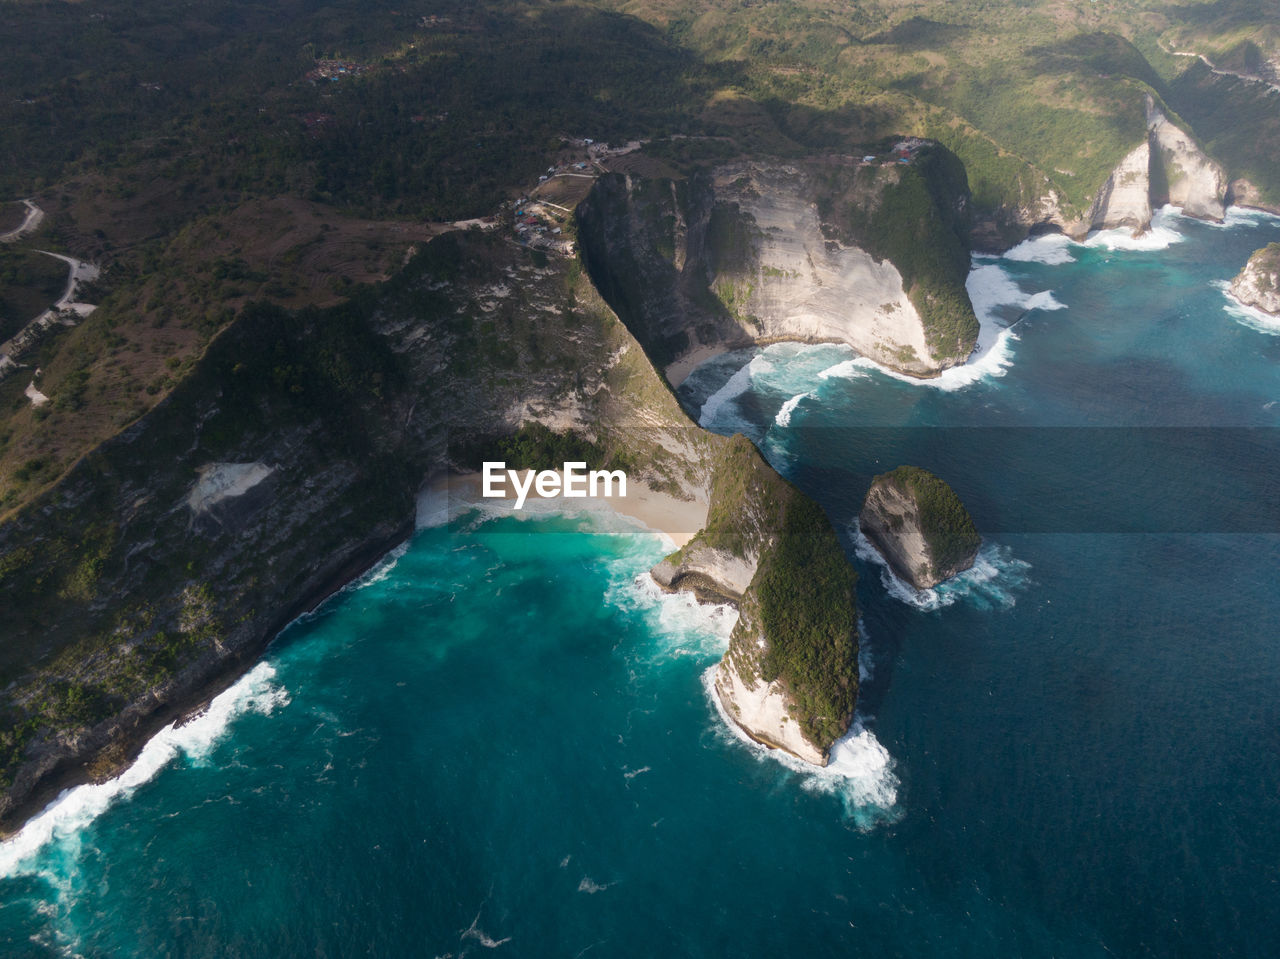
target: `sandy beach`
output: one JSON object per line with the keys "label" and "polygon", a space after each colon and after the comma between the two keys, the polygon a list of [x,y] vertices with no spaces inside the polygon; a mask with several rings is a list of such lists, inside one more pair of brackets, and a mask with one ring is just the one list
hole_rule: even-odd
{"label": "sandy beach", "polygon": [[[704,499],[681,500],[667,493],[653,489],[641,481],[629,476],[626,496],[567,499],[560,497],[538,498],[532,492],[523,510],[553,510],[563,512],[608,511],[667,537],[679,548],[684,546],[705,524],[708,505]],[[427,483],[419,497],[418,526],[441,525],[461,512],[481,503],[493,509],[509,508],[514,514],[514,498],[486,498],[482,496],[482,477],[479,472],[441,474]]]}

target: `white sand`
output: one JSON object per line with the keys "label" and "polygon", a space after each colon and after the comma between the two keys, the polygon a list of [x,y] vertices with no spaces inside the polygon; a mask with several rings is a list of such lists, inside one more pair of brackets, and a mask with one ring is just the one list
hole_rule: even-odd
{"label": "white sand", "polygon": [[[633,477],[628,477],[626,496],[565,499],[561,497],[538,498],[532,490],[524,506],[525,512],[535,509],[574,512],[586,510],[607,510],[667,537],[678,547],[685,546],[705,523],[708,505],[703,499],[686,501],[654,489]],[[472,472],[461,474],[449,474],[438,477],[428,483],[419,499],[418,520],[420,526],[435,525],[446,522],[458,511],[480,503],[496,508],[506,507],[514,513],[514,495],[504,499],[482,497],[482,475]]]}
{"label": "white sand", "polygon": [[699,345],[665,368],[664,373],[668,381],[673,388],[678,388],[698,366],[710,359],[728,352],[727,348],[723,346],[709,346]]}

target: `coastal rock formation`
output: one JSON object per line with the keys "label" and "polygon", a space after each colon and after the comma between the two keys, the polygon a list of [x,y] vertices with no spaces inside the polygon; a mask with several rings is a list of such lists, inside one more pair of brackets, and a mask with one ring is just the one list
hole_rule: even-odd
{"label": "coastal rock formation", "polygon": [[1156,205],[1169,203],[1182,208],[1184,214],[1208,220],[1221,221],[1225,215],[1229,182],[1224,168],[1204,153],[1188,133],[1175,125],[1148,100],[1148,120],[1152,157],[1152,202]]}
{"label": "coastal rock formation", "polygon": [[659,363],[681,371],[681,360],[713,351],[779,341],[844,343],[887,367],[917,376],[931,376],[966,359],[976,340],[977,322],[963,284],[968,268],[967,188],[958,160],[926,141],[911,141],[897,153],[864,162],[847,158],[738,162],[680,181],[603,176],[577,212],[583,257],[602,294]]}
{"label": "coastal rock formation", "polygon": [[820,506],[774,473],[746,438],[738,435],[715,455],[707,527],[682,549],[653,568],[652,575],[664,588],[690,590],[701,598],[734,602],[740,610],[727,653],[716,670],[714,692],[726,716],[752,739],[815,764],[825,765],[831,745],[848,730],[858,695],[856,603],[853,590],[856,577]]}
{"label": "coastal rock formation", "polygon": [[780,680],[766,681],[760,674],[765,651],[758,638],[762,630],[750,611],[740,609],[739,619],[730,648],[716,670],[713,690],[725,714],[752,739],[771,748],[780,749],[804,761],[821,766],[827,764],[829,745],[825,750],[809,740],[794,717],[795,703]]}
{"label": "coastal rock formation", "polygon": [[1155,104],[1152,98],[1147,97],[1147,136],[1117,166],[1097,193],[1088,218],[1089,229],[1131,228],[1136,235],[1149,229],[1153,208],[1168,203],[1181,207],[1186,215],[1220,221],[1225,215],[1229,182],[1223,167],[1205,154],[1189,134],[1171,122]]}
{"label": "coastal rock formation", "polygon": [[[692,425],[644,351],[571,260],[538,258],[495,235],[459,231],[434,239],[390,281],[334,308],[293,313],[268,305],[247,306],[164,403],[77,463],[57,485],[0,524],[0,595],[5,640],[0,650],[0,831],[10,830],[68,785],[116,774],[161,726],[199,707],[239,675],[287,623],[357,575],[412,532],[418,491],[427,476],[472,467],[516,439],[529,455],[564,459],[626,457],[630,482],[689,504],[711,503],[704,526],[668,579],[677,588],[709,587],[706,597],[758,604],[779,654],[767,663],[810,741],[825,743],[846,726],[857,694],[853,594],[819,590],[820,607],[784,579],[795,563],[851,571],[822,510],[771,471],[747,440],[718,437]],[[853,678],[834,705],[796,677],[790,632],[773,624],[794,612],[798,622],[839,617],[838,672]]]}
{"label": "coastal rock formation", "polygon": [[1230,294],[1242,303],[1273,315],[1280,316],[1280,243],[1272,243],[1253,254],[1242,270],[1232,281],[1229,288]]}
{"label": "coastal rock formation", "polygon": [[973,566],[980,543],[980,538],[968,513],[952,489],[934,474],[916,467],[903,466],[874,478],[859,517],[862,532],[881,554],[897,576],[918,589],[929,588]]}
{"label": "coastal rock formation", "polygon": [[1089,216],[1089,229],[1131,228],[1136,235],[1149,228],[1152,213],[1150,196],[1151,190],[1150,182],[1151,150],[1149,141],[1144,141],[1132,150],[1116,167],[1096,195]]}

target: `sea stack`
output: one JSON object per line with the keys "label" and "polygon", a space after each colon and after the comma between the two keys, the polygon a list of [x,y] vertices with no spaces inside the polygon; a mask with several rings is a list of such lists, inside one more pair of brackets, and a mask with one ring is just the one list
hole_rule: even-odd
{"label": "sea stack", "polygon": [[896,575],[918,589],[930,588],[973,566],[981,540],[972,519],[959,498],[947,483],[924,469],[905,465],[874,478],[859,517],[862,532],[883,557]]}
{"label": "sea stack", "polygon": [[1230,284],[1229,291],[1240,303],[1280,317],[1280,243],[1273,243],[1254,252],[1245,266]]}

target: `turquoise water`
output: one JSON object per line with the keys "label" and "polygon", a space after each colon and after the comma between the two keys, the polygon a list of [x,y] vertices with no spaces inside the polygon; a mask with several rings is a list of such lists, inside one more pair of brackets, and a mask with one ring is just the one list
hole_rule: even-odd
{"label": "turquoise water", "polygon": [[[123,782],[78,791],[0,851],[0,952],[7,956],[428,956],[1267,955],[1280,914],[1280,649],[1273,429],[1280,421],[1280,331],[1227,306],[1220,288],[1255,247],[1280,237],[1280,220],[1237,216],[1227,229],[1165,216],[1147,251],[1036,241],[1003,260],[977,260],[972,287],[994,344],[973,372],[951,374],[941,387],[899,381],[832,347],[779,346],[709,362],[682,389],[682,399],[714,429],[748,431],[776,464],[823,501],[857,559],[865,652],[860,724],[828,772],[789,767],[729,734],[705,694],[704,676],[726,645],[731,613],[656,594],[641,574],[666,549],[659,537],[594,517],[484,518],[422,531],[382,566],[281,636],[260,665],[193,724],[158,738]],[[973,503],[987,542],[976,570],[930,594],[916,594],[892,580],[859,543],[852,520],[869,476],[907,458],[939,470]]]}

